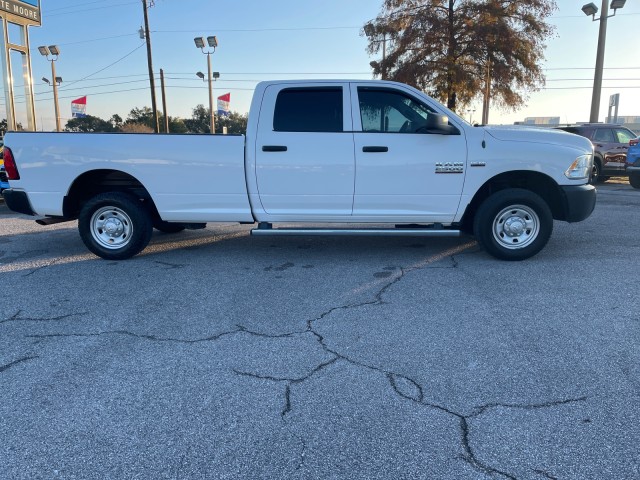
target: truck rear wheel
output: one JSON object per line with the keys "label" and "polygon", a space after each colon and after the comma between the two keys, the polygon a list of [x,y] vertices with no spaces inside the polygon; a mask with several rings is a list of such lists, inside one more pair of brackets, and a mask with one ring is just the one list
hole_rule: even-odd
{"label": "truck rear wheel", "polygon": [[485,200],[480,206],[474,219],[474,233],[481,246],[490,254],[499,259],[515,261],[523,260],[531,257],[538,253],[547,243],[551,235],[553,227],[553,218],[550,208],[542,198],[529,190],[513,188],[496,192]]}
{"label": "truck rear wheel", "polygon": [[121,260],[129,258],[141,252],[149,243],[152,232],[152,223],[148,211],[136,197],[128,193],[122,192],[109,192],[97,195],[89,200],[82,208],[79,217],[78,224],[80,236],[89,250],[101,258],[112,260]]}
{"label": "truck rear wheel", "polygon": [[629,182],[632,187],[636,189],[640,189],[640,173],[633,173],[629,175]]}

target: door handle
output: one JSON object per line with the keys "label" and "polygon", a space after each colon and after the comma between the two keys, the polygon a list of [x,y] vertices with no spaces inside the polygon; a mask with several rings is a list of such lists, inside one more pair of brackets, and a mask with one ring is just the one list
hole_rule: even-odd
{"label": "door handle", "polygon": [[287,150],[287,146],[282,146],[266,145],[262,147],[262,151],[265,152],[286,152]]}
{"label": "door handle", "polygon": [[362,149],[363,152],[368,153],[384,153],[389,151],[388,147],[384,146],[364,146]]}

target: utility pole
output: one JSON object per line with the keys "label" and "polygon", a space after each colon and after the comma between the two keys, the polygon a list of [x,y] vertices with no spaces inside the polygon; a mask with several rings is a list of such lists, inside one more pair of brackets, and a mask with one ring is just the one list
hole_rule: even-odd
{"label": "utility pole", "polygon": [[[383,64],[385,64],[386,58],[386,48],[387,36],[386,31],[383,35],[383,41],[382,39],[383,45]],[[382,80],[386,80],[387,77],[386,72],[386,65],[381,75],[382,79]]]}
{"label": "utility pole", "polygon": [[491,94],[491,61],[487,59],[486,82],[483,104],[482,121],[482,125],[487,125],[489,121],[490,96]]}
{"label": "utility pole", "polygon": [[164,73],[163,69],[160,69],[161,84],[162,98],[164,117],[164,129],[165,133],[169,133],[169,117],[167,112],[166,93]]}
{"label": "utility pole", "polygon": [[159,120],[156,100],[155,87],[155,81],[152,60],[152,56],[150,32],[149,25],[147,0],[142,0],[144,14],[145,30],[146,44],[147,48],[148,66],[150,82],[152,108],[154,121],[155,133],[159,133]]}

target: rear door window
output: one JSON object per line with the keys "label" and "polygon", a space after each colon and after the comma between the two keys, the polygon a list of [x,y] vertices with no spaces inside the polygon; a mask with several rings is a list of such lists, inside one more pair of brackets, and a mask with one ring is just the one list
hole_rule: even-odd
{"label": "rear door window", "polygon": [[612,129],[608,128],[598,128],[594,130],[593,140],[595,141],[605,143],[615,143],[616,139],[614,137]]}
{"label": "rear door window", "polygon": [[320,88],[291,88],[280,91],[277,97],[274,115],[273,130],[280,132],[343,132],[343,92],[341,87],[324,87]]}

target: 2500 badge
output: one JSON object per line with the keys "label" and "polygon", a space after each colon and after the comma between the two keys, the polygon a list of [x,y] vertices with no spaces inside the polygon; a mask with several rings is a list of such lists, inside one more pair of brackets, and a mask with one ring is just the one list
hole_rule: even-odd
{"label": "2500 badge", "polygon": [[435,173],[464,173],[464,162],[438,162],[435,166]]}

